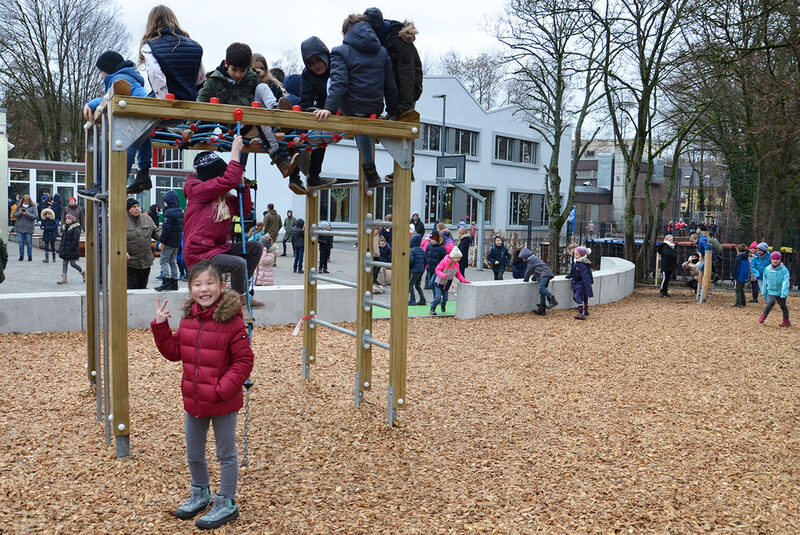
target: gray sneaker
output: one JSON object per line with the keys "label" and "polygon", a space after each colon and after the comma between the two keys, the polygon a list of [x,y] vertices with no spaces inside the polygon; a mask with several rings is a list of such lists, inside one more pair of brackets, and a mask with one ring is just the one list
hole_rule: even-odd
{"label": "gray sneaker", "polygon": [[192,484],[191,489],[192,494],[175,512],[175,516],[183,520],[192,518],[198,513],[206,509],[211,501],[211,496],[209,488],[197,487]]}
{"label": "gray sneaker", "polygon": [[201,529],[214,529],[234,520],[239,516],[238,506],[233,501],[218,494],[214,493],[213,505],[210,511],[205,515],[199,518],[196,522],[196,526]]}

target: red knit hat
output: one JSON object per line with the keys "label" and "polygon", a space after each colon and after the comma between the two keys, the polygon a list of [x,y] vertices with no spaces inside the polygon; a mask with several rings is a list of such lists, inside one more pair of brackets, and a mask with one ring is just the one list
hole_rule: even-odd
{"label": "red knit hat", "polygon": [[774,259],[781,260],[782,256],[780,252],[776,251],[775,251],[771,253],[771,260],[776,260]]}
{"label": "red knit hat", "polygon": [[755,240],[754,242],[751,243],[749,247],[751,249],[756,249],[758,244]]}

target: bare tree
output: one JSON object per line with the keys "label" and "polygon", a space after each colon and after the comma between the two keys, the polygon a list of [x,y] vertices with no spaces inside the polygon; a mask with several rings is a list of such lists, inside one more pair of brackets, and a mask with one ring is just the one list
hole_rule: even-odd
{"label": "bare tree", "polygon": [[503,99],[501,95],[505,73],[504,59],[501,53],[481,53],[474,57],[463,57],[457,52],[452,50],[440,58],[441,74],[455,76],[465,85],[467,89],[483,108],[488,110],[497,106]]}
{"label": "bare tree", "polygon": [[26,149],[25,157],[45,157],[52,160],[82,160],[84,139],[80,112],[85,101],[102,91],[99,73],[94,67],[95,59],[105,50],[115,50],[125,54],[130,48],[130,39],[121,20],[117,4],[98,0],[0,0],[0,27],[4,28],[0,36],[0,86],[9,109],[9,119],[15,125],[9,136],[16,142],[17,137],[33,138],[19,145]]}
{"label": "bare tree", "polygon": [[[689,23],[691,0],[641,0],[636,2],[606,3],[602,12],[595,10],[595,20],[603,32],[605,51],[603,84],[614,135],[625,163],[625,210],[624,215],[625,257],[635,262],[636,254],[634,238],[635,200],[639,184],[643,158],[651,145],[655,120],[658,116],[658,90],[667,80],[675,66],[673,62],[681,45],[681,25]],[[623,120],[630,124],[633,130],[633,137],[628,141],[622,125]]]}
{"label": "bare tree", "polygon": [[[551,149],[550,161],[546,164],[546,204],[549,223],[551,251],[557,251],[561,231],[573,206],[577,176],[577,163],[599,131],[599,126],[584,140],[582,127],[604,95],[597,90],[602,78],[601,46],[600,35],[592,31],[590,3],[582,0],[510,0],[506,13],[497,27],[497,38],[512,49],[506,59],[516,66],[510,101],[516,105]],[[567,172],[568,190],[566,200],[562,194],[562,172],[559,162],[563,137],[568,133],[571,126],[575,128],[571,166]],[[551,254],[552,268],[558,273],[561,254]]]}
{"label": "bare tree", "polygon": [[280,57],[270,63],[270,68],[281,68],[287,76],[291,74],[300,74],[304,67],[302,60],[301,60],[299,48],[290,48],[282,50]]}

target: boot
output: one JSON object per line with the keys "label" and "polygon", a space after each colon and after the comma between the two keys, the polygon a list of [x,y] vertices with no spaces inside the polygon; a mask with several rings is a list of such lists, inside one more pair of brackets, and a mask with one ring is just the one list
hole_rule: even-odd
{"label": "boot", "polygon": [[56,253],[54,252],[52,252],[52,260],[55,264],[56,260]]}
{"label": "boot", "polygon": [[290,177],[289,182],[289,189],[293,191],[295,194],[302,195],[306,195],[307,191],[303,184],[298,170],[296,168]]}
{"label": "boot", "polygon": [[271,165],[277,165],[284,178],[291,176],[294,171],[298,166],[300,158],[300,154],[298,153],[291,154],[287,149],[279,148],[273,152],[270,156],[272,160]]}
{"label": "boot", "polygon": [[420,299],[421,300],[417,302],[417,306],[426,306],[427,304],[427,302],[424,297]]}
{"label": "boot", "polygon": [[241,309],[243,317],[245,324],[254,324],[254,319],[250,313],[247,306],[247,299],[246,295],[240,295],[241,305]]}
{"label": "boot", "polygon": [[377,172],[376,167],[374,163],[366,163],[362,165],[362,170],[365,176],[367,188],[374,188],[380,185],[381,181],[380,177]]}
{"label": "boot", "polygon": [[326,148],[318,147],[311,152],[308,173],[307,185],[309,190],[319,189],[333,185],[336,181],[336,178],[322,178],[320,175]]}
{"label": "boot", "polygon": [[584,311],[585,309],[584,305],[578,305],[578,311],[574,318],[580,320],[585,320],[586,318]]}
{"label": "boot", "polygon": [[159,292],[172,289],[171,284],[172,279],[162,277],[162,282],[160,286],[154,288],[155,291]]}
{"label": "boot", "polygon": [[588,317],[590,316],[588,303],[588,299],[587,298],[586,303],[584,306],[584,314],[587,318]]}
{"label": "boot", "polygon": [[224,497],[214,492],[213,505],[210,511],[196,521],[196,526],[201,529],[214,529],[234,520],[239,517],[239,511],[237,506],[233,500]]}
{"label": "boot", "polygon": [[191,487],[191,495],[181,506],[177,508],[174,514],[178,518],[184,520],[192,518],[198,513],[206,509],[211,500],[211,494],[209,488],[197,487],[193,485]]}
{"label": "boot", "polygon": [[784,319],[779,326],[782,327],[790,327],[791,325],[790,321],[787,317],[787,319]]}
{"label": "boot", "polygon": [[43,260],[44,263],[49,263],[49,257],[47,251]]}
{"label": "boot", "polygon": [[533,311],[534,314],[541,316],[545,316],[546,314],[546,306],[542,304],[539,304],[536,310]]}
{"label": "boot", "polygon": [[435,316],[437,315],[436,308],[435,306],[431,306],[430,310],[430,314],[431,316]]}
{"label": "boot", "polygon": [[[394,174],[393,172],[388,174],[384,176],[385,181],[389,182],[393,182]],[[412,169],[410,182],[415,182],[415,177]]]}
{"label": "boot", "polygon": [[171,290],[176,291],[179,289],[178,284],[178,279],[170,279],[170,288],[167,290]]}
{"label": "boot", "polygon": [[140,193],[144,191],[152,189],[152,183],[149,174],[149,167],[143,167],[138,170],[135,179],[127,188],[127,193],[130,195]]}
{"label": "boot", "polygon": [[765,321],[767,317],[765,314],[761,314],[758,321],[763,324]]}
{"label": "boot", "polygon": [[548,309],[552,309],[558,305],[556,298],[552,295],[546,298],[548,303],[546,307]]}
{"label": "boot", "polygon": [[62,274],[61,276],[61,280],[58,281],[57,284],[67,284],[67,276],[66,274]]}

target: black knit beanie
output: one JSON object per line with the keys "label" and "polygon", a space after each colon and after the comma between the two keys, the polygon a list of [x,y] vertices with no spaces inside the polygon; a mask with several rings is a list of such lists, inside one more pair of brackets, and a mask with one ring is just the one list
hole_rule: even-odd
{"label": "black knit beanie", "polygon": [[133,206],[141,204],[135,198],[129,197],[126,202],[126,206],[127,206],[126,210],[130,210]]}
{"label": "black knit beanie", "polygon": [[367,19],[367,21],[376,33],[376,34],[380,31],[382,27],[384,22],[384,18],[380,9],[376,7],[367,8],[364,13]]}
{"label": "black knit beanie", "polygon": [[110,51],[103,52],[98,58],[96,62],[96,67],[108,74],[114,73],[119,65],[124,62],[124,58],[117,52],[108,50]]}
{"label": "black knit beanie", "polygon": [[209,151],[205,151],[198,154],[195,158],[193,164],[196,170],[197,175],[200,180],[206,180],[221,176],[225,173],[227,166],[226,162],[214,152]]}

